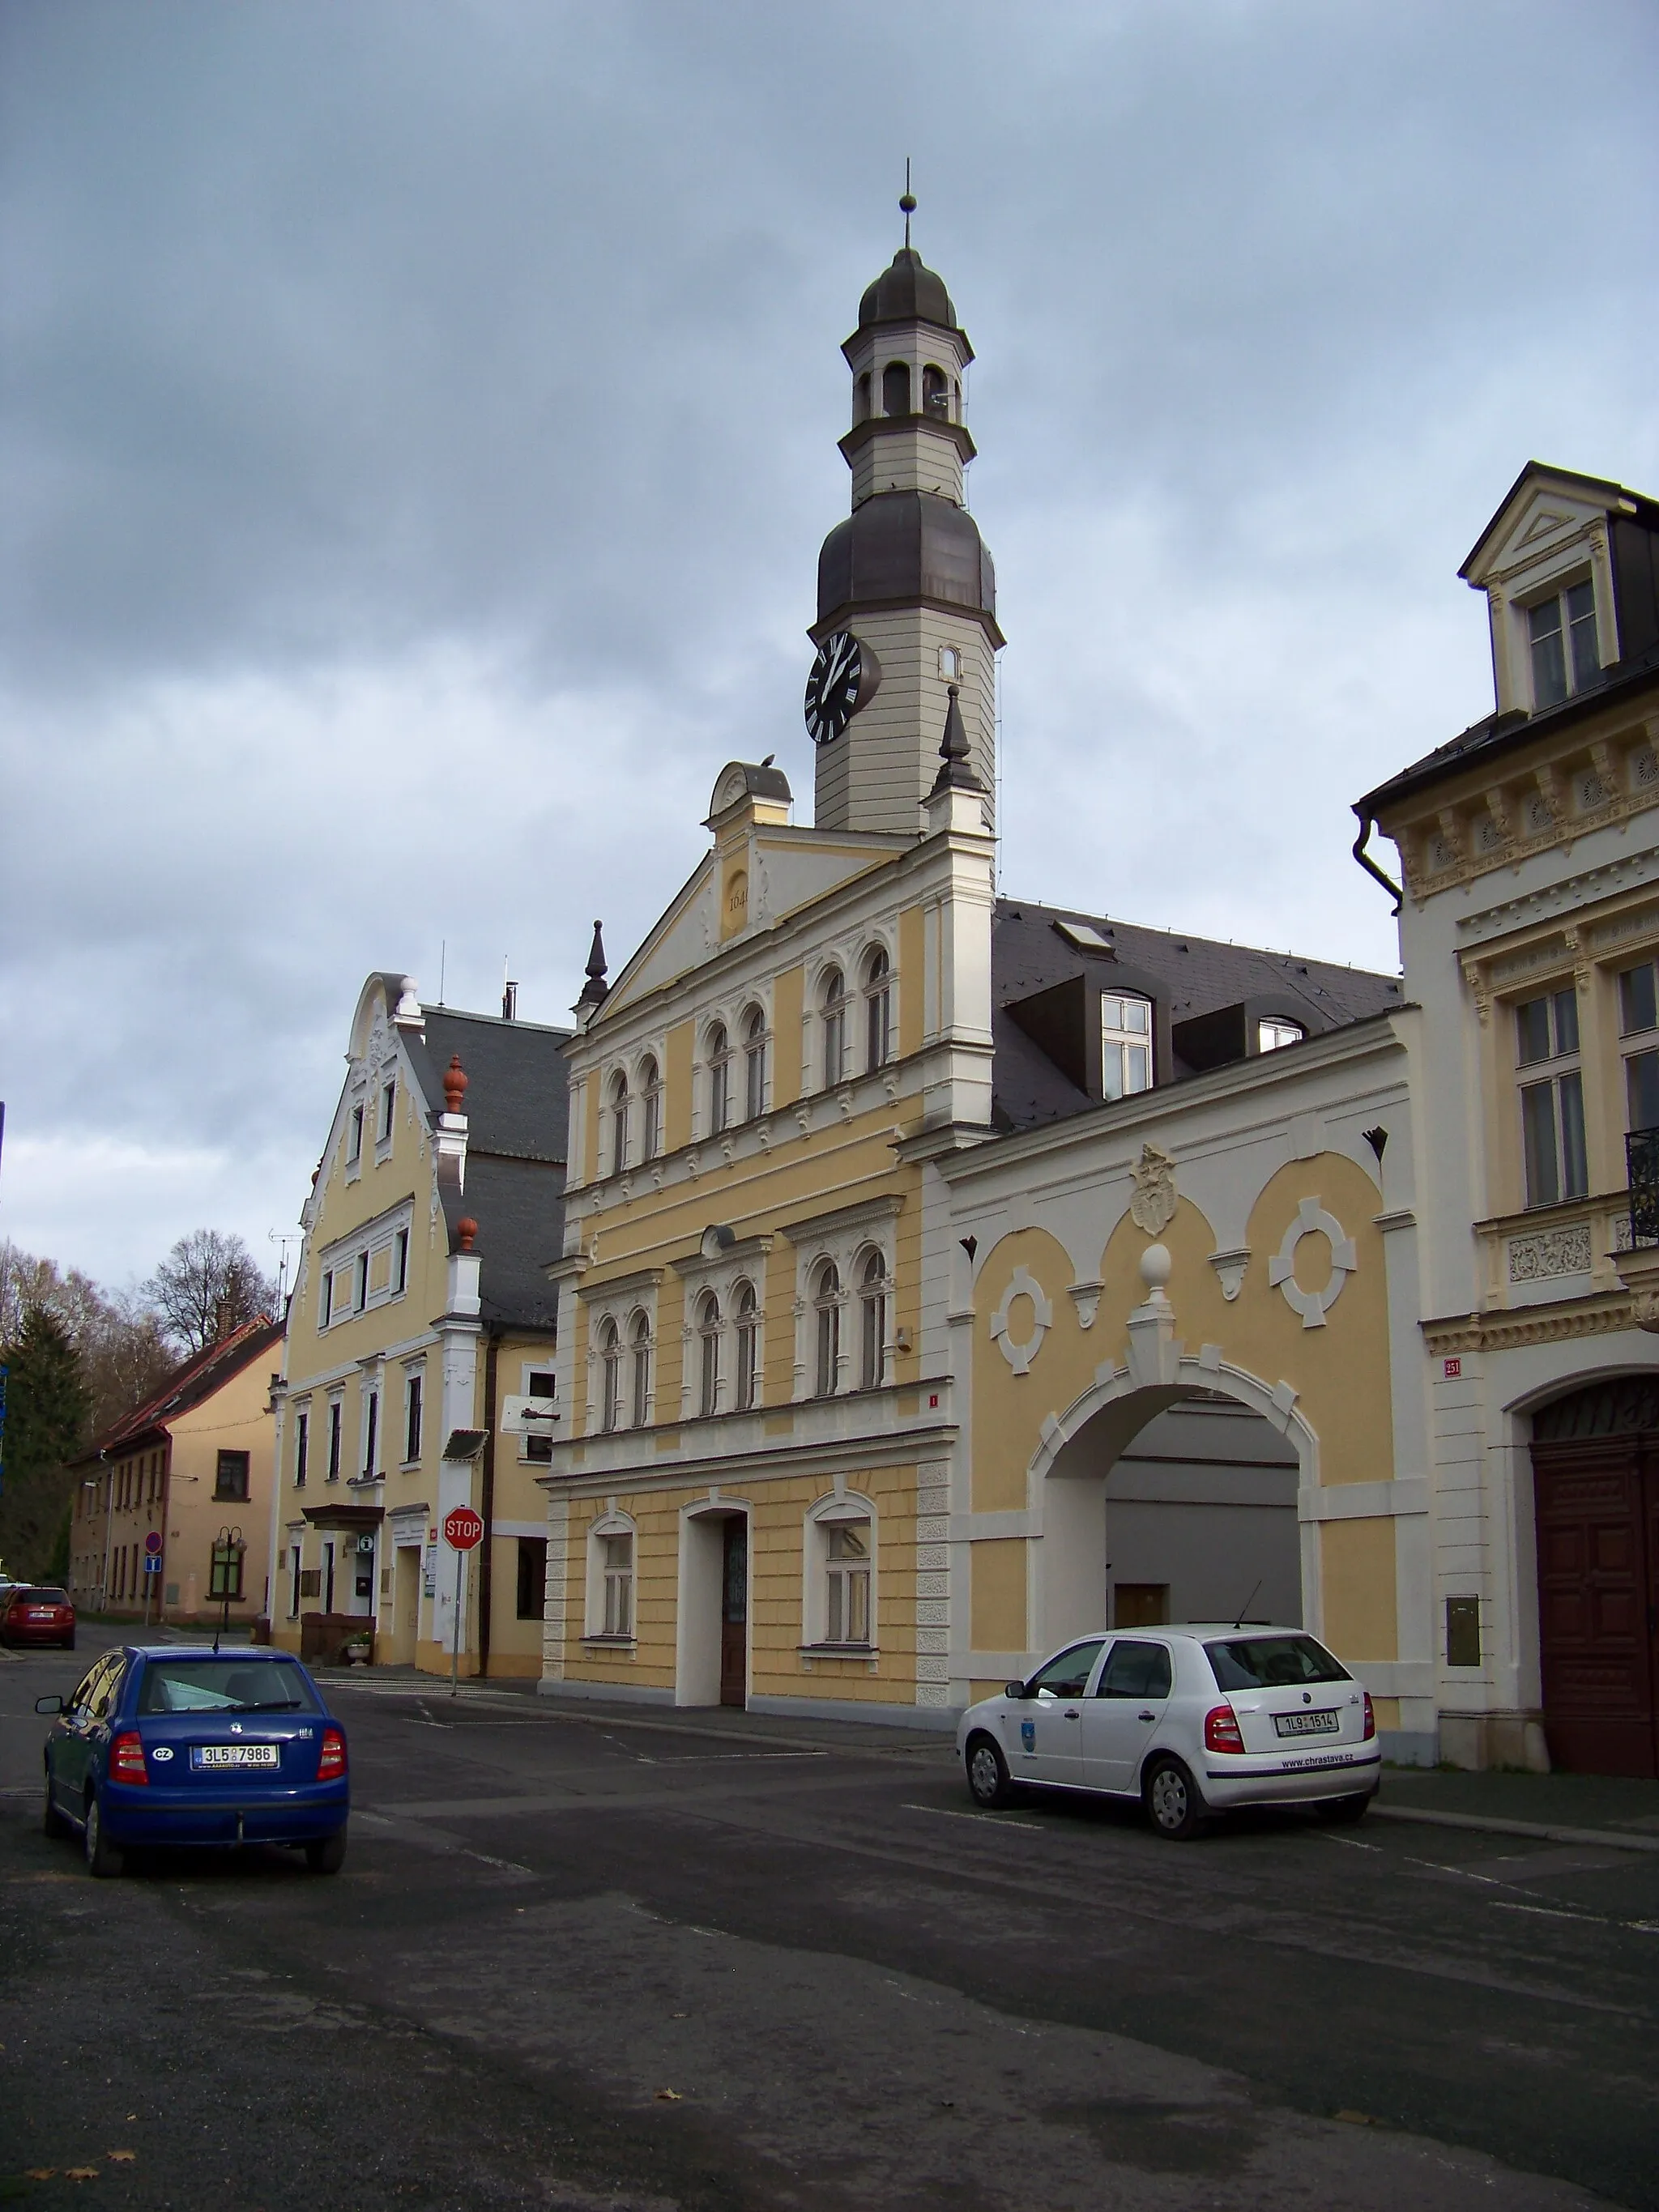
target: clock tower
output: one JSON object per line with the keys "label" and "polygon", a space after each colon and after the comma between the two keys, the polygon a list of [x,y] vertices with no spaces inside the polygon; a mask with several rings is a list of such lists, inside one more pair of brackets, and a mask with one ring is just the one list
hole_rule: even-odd
{"label": "clock tower", "polygon": [[851,373],[853,426],[839,443],[852,474],[852,514],[826,538],[819,557],[817,619],[809,635],[819,650],[806,689],[806,725],[817,747],[815,823],[821,829],[921,834],[954,687],[972,768],[983,788],[987,827],[995,828],[995,653],[1004,641],[996,621],[994,565],[965,504],[964,471],[975,450],[963,419],[963,376],[974,355],[943,282],[909,246],[910,197],[905,193],[906,242],[861,300],[857,329],[842,347]]}

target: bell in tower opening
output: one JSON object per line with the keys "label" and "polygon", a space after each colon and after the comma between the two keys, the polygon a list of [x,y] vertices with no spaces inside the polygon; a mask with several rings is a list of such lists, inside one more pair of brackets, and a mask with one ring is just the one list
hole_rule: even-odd
{"label": "bell in tower opening", "polygon": [[818,650],[806,687],[806,723],[817,749],[815,822],[819,828],[919,835],[925,826],[922,807],[938,772],[940,738],[955,688],[972,767],[983,787],[988,829],[995,791],[995,653],[1004,641],[996,621],[994,563],[965,506],[964,471],[975,450],[963,420],[963,378],[974,354],[943,282],[909,246],[910,197],[907,188],[905,243],[861,299],[857,330],[842,347],[851,373],[853,424],[839,445],[852,473],[852,514],[825,538],[819,558],[817,619],[809,634]]}

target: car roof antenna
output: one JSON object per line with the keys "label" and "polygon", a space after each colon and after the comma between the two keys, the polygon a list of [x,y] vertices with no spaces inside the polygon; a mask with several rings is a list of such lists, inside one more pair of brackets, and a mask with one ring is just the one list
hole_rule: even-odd
{"label": "car roof antenna", "polygon": [[1240,1609],[1233,1625],[1236,1629],[1243,1626],[1244,1614],[1261,1588],[1264,1577],[1260,1577]]}

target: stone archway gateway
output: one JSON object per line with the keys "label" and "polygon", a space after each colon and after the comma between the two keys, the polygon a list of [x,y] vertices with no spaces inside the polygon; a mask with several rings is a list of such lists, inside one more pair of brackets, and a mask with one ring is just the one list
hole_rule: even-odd
{"label": "stone archway gateway", "polygon": [[1537,1540],[1540,1665],[1545,1729],[1553,1763],[1568,1770],[1650,1778],[1659,1775],[1659,1377],[1629,1375],[1601,1381],[1558,1398],[1534,1411],[1532,1450]]}

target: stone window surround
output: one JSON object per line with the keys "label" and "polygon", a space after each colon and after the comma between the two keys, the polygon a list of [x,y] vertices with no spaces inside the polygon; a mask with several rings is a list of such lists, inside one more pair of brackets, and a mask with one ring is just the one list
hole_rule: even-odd
{"label": "stone window surround", "polygon": [[[755,1404],[746,1411],[759,1412],[764,1402],[764,1365],[767,1310],[766,1266],[775,1238],[763,1234],[734,1242],[710,1259],[698,1253],[672,1263],[683,1285],[681,1419],[718,1418],[732,1411],[731,1400],[736,1380],[735,1299],[738,1283],[746,1279],[755,1289],[759,1319]],[[720,1315],[720,1362],[717,1399],[714,1414],[705,1417],[701,1413],[700,1327],[697,1310],[704,1293],[712,1291],[718,1299]]]}
{"label": "stone window surround", "polygon": [[[845,1090],[851,1083],[889,1071],[899,1058],[902,997],[896,920],[875,924],[861,923],[818,949],[805,962],[800,1084],[801,1098]],[[865,977],[871,954],[879,948],[887,954],[890,1054],[881,1070],[865,1067]],[[842,1072],[837,1083],[823,1080],[823,984],[828,971],[838,969],[843,981]]]}
{"label": "stone window surround", "polygon": [[[804,1655],[833,1656],[846,1651],[860,1657],[878,1656],[878,1559],[879,1512],[872,1498],[847,1488],[840,1477],[831,1492],[815,1500],[802,1518],[802,1597],[800,1652]],[[828,1534],[836,1523],[867,1523],[870,1533],[869,1641],[860,1644],[829,1644],[826,1638],[828,1610]]]}
{"label": "stone window surround", "polygon": [[[775,1075],[776,1042],[773,1011],[773,979],[769,977],[763,985],[742,986],[698,1012],[694,1020],[691,1070],[690,1142],[694,1145],[727,1138],[748,1122],[743,1027],[750,1011],[758,1006],[762,1013],[765,1066],[762,1118],[770,1111],[776,1095]],[[725,1028],[728,1060],[727,1120],[722,1131],[713,1131],[709,1102],[709,1072],[712,1062],[708,1048],[709,1035],[718,1024]]]}
{"label": "stone window surround", "polygon": [[785,1225],[777,1232],[796,1249],[795,1344],[793,1403],[810,1402],[822,1395],[817,1389],[817,1307],[813,1291],[814,1277],[827,1259],[837,1270],[843,1322],[840,1334],[835,1397],[853,1394],[859,1353],[857,1321],[858,1274],[866,1254],[873,1249],[882,1256],[886,1280],[888,1335],[884,1346],[886,1371],[890,1375],[896,1344],[896,1282],[894,1223],[905,1201],[898,1194],[890,1194]]}
{"label": "stone window surround", "polygon": [[[362,1314],[402,1300],[408,1293],[407,1269],[403,1285],[397,1285],[394,1263],[398,1231],[408,1232],[412,1250],[414,1200],[411,1195],[321,1249],[316,1255],[319,1301],[316,1331],[319,1336]],[[363,1307],[331,1294],[326,1322],[320,1316],[321,1281],[326,1276],[354,1275],[359,1256],[368,1255],[370,1285]],[[387,1255],[386,1286],[377,1291],[373,1286],[374,1261],[383,1249]]]}
{"label": "stone window surround", "polygon": [[[636,1428],[633,1418],[630,1331],[635,1315],[643,1312],[647,1321],[647,1341],[651,1362],[645,1427],[655,1425],[658,1382],[658,1296],[664,1270],[652,1267],[577,1292],[588,1309],[585,1435],[619,1434]],[[620,1340],[623,1360],[620,1419],[614,1431],[603,1428],[603,1362],[600,1346],[605,1322],[615,1322]]]}

